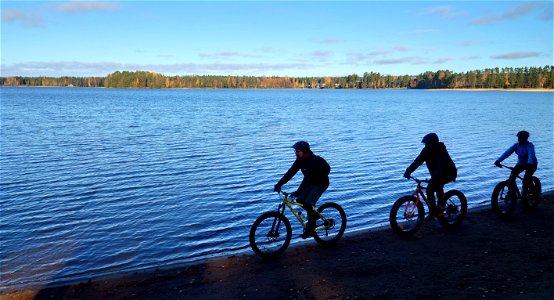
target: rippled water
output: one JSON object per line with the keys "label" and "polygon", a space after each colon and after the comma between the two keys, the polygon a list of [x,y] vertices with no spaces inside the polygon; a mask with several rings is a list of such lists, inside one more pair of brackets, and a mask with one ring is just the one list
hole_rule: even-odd
{"label": "rippled water", "polygon": [[[539,161],[538,174],[545,190],[553,189],[553,94],[520,92],[317,90],[136,90],[61,88],[1,88],[0,180],[0,251],[1,289],[47,284],[157,266],[167,266],[215,255],[225,255],[248,250],[248,233],[250,225],[261,212],[276,208],[278,198],[271,189],[295,158],[290,145],[301,139],[309,141],[315,153],[326,158],[332,167],[330,188],[319,202],[336,201],[344,207],[348,216],[347,234],[386,224],[390,207],[398,197],[411,191],[414,185],[402,178],[403,172],[419,152],[422,135],[434,131],[445,142],[459,170],[458,181],[446,187],[463,190],[471,207],[487,205],[494,185],[507,176],[507,172],[493,167],[492,162],[516,140],[515,133],[522,129],[530,130]],[[301,178],[300,174],[283,189],[293,191]],[[425,166],[413,175],[426,177]],[[514,165],[515,156],[506,161]]]}

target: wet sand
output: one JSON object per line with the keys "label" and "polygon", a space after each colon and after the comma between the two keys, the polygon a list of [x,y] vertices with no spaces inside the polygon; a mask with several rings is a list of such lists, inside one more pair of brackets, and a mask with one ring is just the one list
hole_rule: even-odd
{"label": "wet sand", "polygon": [[511,220],[501,220],[487,207],[471,210],[460,228],[453,230],[444,230],[437,221],[427,222],[415,236],[407,239],[396,236],[388,227],[351,234],[347,233],[337,245],[327,248],[319,246],[313,241],[292,244],[282,257],[268,261],[262,260],[251,252],[242,255],[209,259],[200,263],[172,268],[152,270],[116,277],[99,279],[63,286],[55,286],[16,291],[0,296],[1,300],[8,299],[554,299],[554,192],[545,193],[540,209],[532,212],[524,211],[519,204]]}

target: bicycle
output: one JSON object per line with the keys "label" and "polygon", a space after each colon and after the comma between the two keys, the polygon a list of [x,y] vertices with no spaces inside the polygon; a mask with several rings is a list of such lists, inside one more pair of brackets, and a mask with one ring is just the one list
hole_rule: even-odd
{"label": "bicycle", "polygon": [[[516,182],[515,186],[515,190],[512,190],[508,177],[508,179],[497,184],[494,189],[491,198],[491,205],[494,212],[501,218],[507,218],[511,216],[516,206],[517,199],[521,200],[523,208],[527,210],[532,210],[536,208],[540,202],[541,192],[541,182],[536,176],[532,176],[530,184],[523,191],[523,185],[521,194]],[[506,168],[510,170],[514,168],[501,164],[499,168]],[[523,177],[517,174],[517,176],[523,183]]]}
{"label": "bicycle", "polygon": [[[291,197],[289,193],[283,192],[279,192],[279,196],[281,201],[276,211],[265,212],[256,219],[251,228],[249,236],[250,246],[257,255],[263,258],[273,258],[283,254],[289,245],[292,237],[292,232],[291,223],[285,215],[285,208],[289,209],[305,230],[307,226],[307,222],[301,217],[302,211],[298,211],[293,208],[293,205],[301,207],[305,206]],[[345,212],[341,206],[335,203],[329,202],[321,205],[317,210],[314,208],[317,217],[314,238],[317,243],[325,246],[334,244],[342,237],[345,231],[347,221]]]}
{"label": "bicycle", "polygon": [[[405,237],[410,236],[417,232],[423,224],[425,217],[425,212],[423,202],[428,206],[429,211],[431,207],[423,191],[428,187],[422,185],[429,182],[427,179],[421,180],[414,177],[409,177],[417,183],[415,191],[410,195],[399,198],[393,205],[390,212],[389,220],[392,230],[397,234]],[[437,218],[443,227],[448,228],[454,228],[460,225],[466,216],[467,212],[467,200],[465,196],[461,191],[455,190],[451,190],[440,196],[438,200],[440,209],[438,213]]]}

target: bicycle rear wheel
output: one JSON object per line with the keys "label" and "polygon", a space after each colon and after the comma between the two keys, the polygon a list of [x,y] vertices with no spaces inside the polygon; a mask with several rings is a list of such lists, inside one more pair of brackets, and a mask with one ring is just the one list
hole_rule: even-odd
{"label": "bicycle rear wheel", "polygon": [[413,196],[403,196],[396,201],[390,211],[389,220],[393,232],[401,236],[410,236],[419,230],[424,221],[425,213],[423,203],[419,201]]}
{"label": "bicycle rear wheel", "polygon": [[461,191],[455,190],[451,190],[445,193],[443,203],[444,211],[437,217],[442,226],[449,228],[453,228],[459,226],[465,218],[467,214],[467,200],[465,196]]}
{"label": "bicycle rear wheel", "polygon": [[538,205],[540,201],[542,190],[541,183],[539,179],[537,177],[533,176],[529,187],[527,187],[527,191],[524,191],[524,195],[522,199],[522,205],[524,209],[531,210],[535,209]]}
{"label": "bicycle rear wheel", "polygon": [[345,231],[347,222],[346,215],[342,207],[335,203],[325,203],[318,208],[318,212],[320,213],[322,217],[316,221],[316,229],[315,233],[314,238],[319,244],[324,245],[330,245],[336,243],[343,235]]}
{"label": "bicycle rear wheel", "polygon": [[516,204],[517,197],[516,192],[509,189],[509,185],[507,181],[503,181],[496,185],[493,191],[491,199],[491,205],[493,210],[498,216],[502,218],[506,218],[510,216],[515,208]]}
{"label": "bicycle rear wheel", "polygon": [[271,258],[279,256],[285,251],[289,244],[292,236],[292,229],[289,220],[281,213],[275,211],[273,212],[266,212],[256,219],[251,228],[249,236],[250,246],[256,254],[263,258]]}

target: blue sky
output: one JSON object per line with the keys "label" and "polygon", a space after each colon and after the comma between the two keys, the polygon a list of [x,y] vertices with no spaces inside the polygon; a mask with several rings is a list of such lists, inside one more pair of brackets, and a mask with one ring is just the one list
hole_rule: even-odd
{"label": "blue sky", "polygon": [[1,0],[1,76],[104,76],[117,70],[141,70],[157,72],[167,75],[236,75],[259,76],[342,76],[375,72],[388,75],[415,75],[428,71],[447,70],[464,72],[477,69],[553,65],[553,1],[339,1],[245,1],[241,2],[227,1],[8,1]]}

